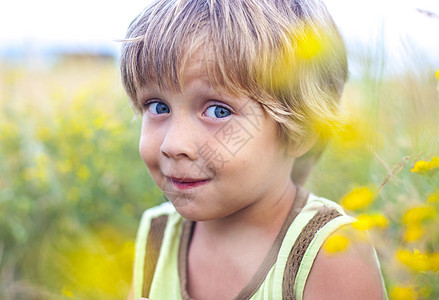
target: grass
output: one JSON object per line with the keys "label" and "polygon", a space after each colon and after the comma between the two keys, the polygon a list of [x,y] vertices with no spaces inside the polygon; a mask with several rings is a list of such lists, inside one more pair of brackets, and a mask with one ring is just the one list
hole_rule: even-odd
{"label": "grass", "polygon": [[[134,116],[122,88],[115,62],[95,59],[66,59],[42,68],[28,68],[3,62],[0,73],[0,299],[124,299],[129,287],[133,254],[133,242],[140,214],[144,209],[157,203],[160,193],[153,184],[137,152],[140,123]],[[341,202],[345,195],[358,188],[371,190],[372,199],[362,201],[360,192],[354,198],[360,201],[360,207],[350,206],[349,213],[360,217],[375,241],[389,293],[393,299],[439,299],[439,227],[437,215],[439,208],[439,167],[429,162],[439,155],[439,127],[436,120],[439,111],[438,82],[433,69],[427,69],[414,76],[407,75],[384,79],[367,76],[350,81],[345,90],[343,106],[348,115],[348,125],[329,146],[306,186],[315,193]],[[415,165],[420,161],[425,161],[423,169],[416,171]]]}

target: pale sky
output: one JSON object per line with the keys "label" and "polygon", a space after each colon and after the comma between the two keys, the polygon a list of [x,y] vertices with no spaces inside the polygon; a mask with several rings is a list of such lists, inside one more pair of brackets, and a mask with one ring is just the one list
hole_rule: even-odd
{"label": "pale sky", "polygon": [[[0,49],[12,45],[19,45],[24,46],[28,43],[38,44],[99,45],[104,45],[118,49],[119,45],[114,40],[124,37],[125,31],[132,20],[150,0],[127,0],[123,1],[91,0],[62,1],[56,0],[15,0],[0,2]],[[434,12],[439,15],[439,0],[325,0],[348,45],[362,43],[360,47],[374,46],[379,41],[383,42],[392,59],[404,59],[405,54],[414,49],[439,64],[439,18],[429,17],[417,12],[417,8]]]}

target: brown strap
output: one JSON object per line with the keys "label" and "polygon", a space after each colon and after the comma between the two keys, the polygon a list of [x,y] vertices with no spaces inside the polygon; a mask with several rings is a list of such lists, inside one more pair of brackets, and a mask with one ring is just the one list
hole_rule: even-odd
{"label": "brown strap", "polygon": [[296,193],[295,198],[289,213],[269,252],[259,268],[250,281],[240,292],[233,300],[249,299],[253,296],[262,284],[270,270],[275,263],[277,259],[282,243],[289,228],[291,224],[300,212],[304,206],[308,199],[309,193],[308,191],[296,185]]}
{"label": "brown strap", "polygon": [[156,268],[161,246],[168,217],[167,215],[161,215],[151,220],[150,228],[147,239],[145,251],[144,261],[143,280],[142,297],[149,297],[150,290],[152,281]]}
{"label": "brown strap", "polygon": [[[308,200],[309,192],[301,187],[297,187],[296,195],[289,213],[269,252],[256,272],[247,284],[234,299],[236,300],[241,299],[250,299],[259,288],[265,279],[268,273],[276,261],[279,251],[287,231],[294,219],[300,212]],[[181,239],[179,251],[179,272],[181,292],[182,299],[187,300],[191,300],[190,296],[187,291],[187,253],[194,226],[194,222],[186,220],[183,223],[183,229],[181,235]]]}
{"label": "brown strap", "polygon": [[316,233],[328,223],[337,217],[342,216],[336,209],[325,207],[318,210],[318,211],[315,215],[302,230],[291,250],[285,268],[282,287],[283,299],[294,300],[295,298],[294,289],[294,285],[297,273],[305,253]]}
{"label": "brown strap", "polygon": [[183,300],[193,300],[190,296],[187,291],[187,261],[189,244],[192,237],[195,221],[183,220],[183,226],[179,248],[178,266],[178,270],[180,281],[181,295]]}

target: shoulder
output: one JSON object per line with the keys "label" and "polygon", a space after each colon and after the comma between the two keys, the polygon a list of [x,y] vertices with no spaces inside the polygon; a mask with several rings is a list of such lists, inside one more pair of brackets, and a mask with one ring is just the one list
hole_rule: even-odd
{"label": "shoulder", "polygon": [[329,208],[337,210],[340,214],[345,215],[347,215],[346,214],[341,206],[335,202],[326,198],[318,196],[312,193],[309,193],[309,194],[304,210],[310,209],[314,209],[323,208],[321,207]]}
{"label": "shoulder", "polygon": [[179,230],[182,219],[173,206],[168,201],[162,204],[148,209],[143,212],[137,232],[135,247],[133,278],[133,291],[134,299],[139,298],[142,293],[149,294],[153,277],[159,264],[159,258],[162,254],[163,250],[167,251],[171,248],[169,244],[175,242],[174,237],[179,236],[174,234]]}
{"label": "shoulder", "polygon": [[[285,273],[289,280],[290,273],[294,275],[294,293],[298,299],[333,299],[349,299],[354,298],[375,299],[370,292],[371,289],[381,295],[380,291],[383,291],[381,275],[375,253],[367,237],[366,232],[360,232],[351,226],[356,220],[345,213],[342,207],[330,200],[310,194],[307,202],[292,225],[297,237],[290,252]],[[296,272],[290,272],[288,267],[292,262],[296,267]]]}
{"label": "shoulder", "polygon": [[171,223],[172,224],[178,223],[181,218],[176,211],[172,204],[166,202],[156,206],[148,209],[144,211],[141,217],[140,223],[138,227],[136,239],[136,253],[138,247],[143,248],[147,238],[153,234],[154,236],[158,234],[162,236],[166,227]]}
{"label": "shoulder", "polygon": [[383,299],[385,295],[382,279],[375,253],[371,245],[366,232],[357,230],[350,225],[345,225],[332,233],[326,240],[317,254],[307,279],[303,295],[305,299]]}

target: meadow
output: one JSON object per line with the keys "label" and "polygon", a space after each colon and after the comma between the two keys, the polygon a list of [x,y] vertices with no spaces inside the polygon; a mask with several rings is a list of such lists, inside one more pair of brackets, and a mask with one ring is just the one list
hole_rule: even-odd
{"label": "meadow", "polygon": [[[140,215],[143,210],[162,201],[159,190],[155,187],[138,154],[139,119],[135,117],[120,82],[117,64],[112,60],[89,57],[62,58],[49,65],[32,67],[3,61],[0,66],[0,299],[124,299],[129,289],[133,256],[133,244]],[[369,231],[379,256],[390,299],[439,299],[439,122],[439,74],[433,66],[409,70],[402,75],[389,77],[381,76],[366,66],[362,75],[349,81],[342,99],[346,122],[326,150],[305,186],[315,193],[336,200],[351,214],[357,217],[356,229]],[[341,237],[328,243],[328,252],[344,251],[350,242]]]}

